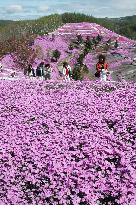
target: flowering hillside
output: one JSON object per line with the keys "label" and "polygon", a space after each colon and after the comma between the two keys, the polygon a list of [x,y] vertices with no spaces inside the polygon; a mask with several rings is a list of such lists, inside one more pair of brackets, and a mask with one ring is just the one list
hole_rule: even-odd
{"label": "flowering hillside", "polygon": [[135,185],[136,181],[135,168],[135,144],[136,122],[135,108],[136,100],[135,96],[136,90],[136,83],[131,83],[101,84],[89,82],[72,82],[68,85],[52,81],[47,83],[43,81],[19,80],[21,81],[0,81],[0,119],[1,123],[0,128],[0,205],[13,204],[13,205],[36,204],[42,205],[55,204],[65,205],[69,204],[78,205],[102,205],[106,204],[127,205],[135,205]]}
{"label": "flowering hillside", "polygon": [[[132,62],[136,56],[136,41],[127,38],[119,35],[95,23],[83,23],[68,23],[51,33],[41,36],[31,36],[27,40],[27,36],[17,41],[14,37],[12,42],[8,41],[8,47],[2,52],[7,54],[0,59],[2,66],[0,69],[0,140],[0,205],[109,205],[132,205],[136,204],[136,191],[135,187],[136,181],[136,154],[135,150],[136,116],[136,82],[136,62]],[[36,78],[32,79],[24,75],[24,71],[30,62],[35,70],[41,61],[51,64],[52,69],[51,80],[44,81]],[[95,66],[98,61],[98,57],[101,53],[105,54],[111,73],[108,80],[112,82],[103,83],[98,80],[94,81]],[[86,72],[82,69],[81,81],[72,80],[66,84],[62,80],[61,74],[62,70],[62,62],[67,61],[73,70],[77,65],[86,66]],[[123,77],[127,81],[121,81]]]}
{"label": "flowering hillside", "polygon": [[[97,24],[93,23],[88,23],[82,22],[84,23],[68,23],[61,27],[55,31],[47,35],[42,36],[38,36],[30,47],[32,48],[35,55],[35,59],[33,61],[33,67],[36,67],[41,61],[45,61],[46,63],[50,63],[53,69],[52,78],[54,80],[60,80],[59,72],[62,68],[62,62],[67,61],[71,65],[72,70],[77,63],[77,59],[81,57],[84,52],[86,48],[85,43],[87,36],[88,36],[93,44],[90,50],[88,50],[84,57],[83,62],[87,67],[93,76],[95,72],[95,66],[98,60],[98,55],[103,52],[107,56],[107,60],[109,64],[109,69],[115,73],[116,73],[116,70],[121,70],[124,65],[128,64],[130,65],[136,56],[136,41],[127,38],[119,35]],[[6,55],[2,60],[2,61],[7,69],[9,68],[9,59]],[[53,52],[57,50],[60,54],[58,59],[54,60]],[[99,42],[95,42],[98,36],[102,38]],[[126,73],[123,75],[127,76],[130,70],[126,68]],[[15,58],[14,53],[12,53],[11,61]],[[78,36],[80,39],[81,42],[76,41]],[[135,73],[135,67],[132,67],[131,71],[132,69]],[[116,41],[118,43],[115,48]],[[13,66],[18,67],[18,64]],[[11,68],[11,63],[10,66]]]}

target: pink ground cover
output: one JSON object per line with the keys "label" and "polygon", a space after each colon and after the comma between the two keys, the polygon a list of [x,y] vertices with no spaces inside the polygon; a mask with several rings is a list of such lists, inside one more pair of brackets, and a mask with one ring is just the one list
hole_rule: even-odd
{"label": "pink ground cover", "polygon": [[135,112],[136,98],[136,83],[131,83],[101,84],[97,82],[71,82],[68,84],[52,81],[50,83],[36,80],[22,80],[18,81],[0,81],[0,181],[0,204],[3,205],[11,204],[16,205],[35,204],[42,205],[51,204],[55,205],[59,204],[88,205],[108,204],[121,205],[135,205],[135,185],[136,181],[135,164],[136,157],[135,148],[136,118]]}

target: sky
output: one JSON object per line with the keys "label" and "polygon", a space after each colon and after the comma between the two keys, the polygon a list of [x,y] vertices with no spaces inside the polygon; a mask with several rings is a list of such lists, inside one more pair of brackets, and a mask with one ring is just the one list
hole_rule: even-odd
{"label": "sky", "polygon": [[17,20],[30,19],[34,19],[51,14],[56,13],[60,14],[66,12],[78,12],[83,13],[88,15],[92,15],[95,17],[108,17],[112,18],[117,17],[122,17],[127,16],[136,15],[136,0],[0,0],[0,20]]}

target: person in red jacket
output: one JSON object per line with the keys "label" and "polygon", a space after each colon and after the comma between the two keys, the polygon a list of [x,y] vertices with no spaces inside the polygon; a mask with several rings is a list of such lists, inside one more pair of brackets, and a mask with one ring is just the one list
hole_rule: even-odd
{"label": "person in red jacket", "polygon": [[106,76],[108,75],[106,75],[108,71],[108,64],[105,62],[106,60],[105,56],[101,54],[99,57],[99,61],[96,65],[96,68],[97,72],[95,74],[96,77],[101,77],[101,81],[102,80],[106,81]]}

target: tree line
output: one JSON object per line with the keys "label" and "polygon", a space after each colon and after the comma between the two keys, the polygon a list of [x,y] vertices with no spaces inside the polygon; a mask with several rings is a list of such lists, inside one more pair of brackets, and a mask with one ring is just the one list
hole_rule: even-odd
{"label": "tree line", "polygon": [[66,23],[74,23],[85,22],[96,23],[102,26],[115,32],[130,38],[131,39],[136,39],[136,15],[134,16],[127,17],[121,18],[116,18],[112,19],[108,18],[96,18],[90,15],[86,15],[81,13],[66,13],[59,15],[60,14],[55,14],[47,16],[34,20],[11,21],[5,21],[1,20],[0,23],[0,41],[3,41],[14,37],[17,38],[23,38],[21,37],[28,34],[30,35],[37,34],[35,35],[40,35],[47,34],[55,30]]}

